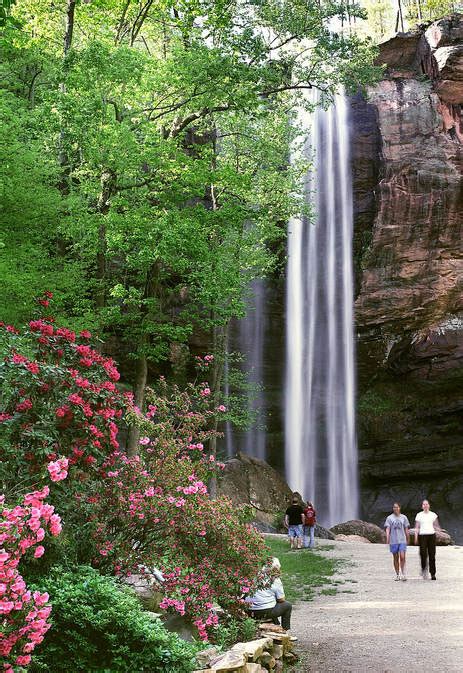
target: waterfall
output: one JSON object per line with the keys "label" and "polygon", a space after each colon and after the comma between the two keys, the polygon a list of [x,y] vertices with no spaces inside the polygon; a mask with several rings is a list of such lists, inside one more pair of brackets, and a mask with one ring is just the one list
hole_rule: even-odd
{"label": "waterfall", "polygon": [[257,423],[253,424],[245,434],[243,450],[249,455],[262,459],[266,459],[266,434],[262,424],[265,413],[265,399],[263,387],[264,375],[264,337],[266,321],[265,282],[259,278],[252,281],[250,298],[248,302],[248,309],[246,317],[240,321],[239,338],[239,350],[246,356],[245,367],[249,387],[247,395],[248,413],[258,412]]}
{"label": "waterfall", "polygon": [[[251,418],[256,418],[247,431],[234,431],[230,423],[225,426],[225,444],[227,455],[232,456],[238,450],[257,458],[266,459],[267,455],[266,446],[266,431],[263,425],[266,412],[266,398],[264,390],[264,340],[267,321],[266,290],[266,283],[264,279],[256,278],[251,282],[246,307],[246,315],[231,326],[227,346],[227,352],[236,351],[244,357],[241,368],[246,380],[246,388],[242,393],[245,397],[245,406]],[[225,398],[230,394],[229,377],[229,363],[227,358],[225,365]]]}
{"label": "waterfall", "polygon": [[351,174],[349,160],[349,137],[347,100],[339,94],[327,111],[318,106],[307,122],[308,137],[305,150],[313,159],[313,171],[309,172],[306,182],[306,196],[314,211],[313,222],[304,218],[291,220],[288,229],[288,246],[286,324],[285,449],[286,475],[291,488],[300,492],[304,498],[313,500],[318,511],[320,522],[328,526],[356,517],[358,512],[357,454],[355,424],[355,374],[353,324],[352,232],[353,226]]}

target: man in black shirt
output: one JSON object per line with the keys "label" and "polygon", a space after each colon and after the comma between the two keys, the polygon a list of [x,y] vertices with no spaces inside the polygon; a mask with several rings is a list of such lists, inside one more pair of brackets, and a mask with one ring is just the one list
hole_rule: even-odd
{"label": "man in black shirt", "polygon": [[285,515],[285,525],[288,530],[289,539],[290,541],[291,549],[301,549],[302,547],[304,517],[303,510],[298,498],[293,496],[291,505],[287,509]]}

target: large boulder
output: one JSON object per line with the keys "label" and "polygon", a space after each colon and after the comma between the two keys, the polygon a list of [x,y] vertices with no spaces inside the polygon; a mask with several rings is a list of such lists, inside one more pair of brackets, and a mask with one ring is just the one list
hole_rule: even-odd
{"label": "large boulder", "polygon": [[331,540],[335,540],[335,536],[329,529],[325,528],[318,524],[316,524],[315,529],[315,537],[316,537],[320,539]]}
{"label": "large boulder", "polygon": [[335,536],[336,541],[350,542],[359,543],[364,543],[371,544],[370,540],[362,536],[356,535],[351,535],[339,534]]}
{"label": "large boulder", "polygon": [[338,524],[330,529],[333,535],[358,536],[365,538],[373,543],[386,543],[386,536],[385,531],[378,526],[372,523],[359,520],[351,520],[346,522]]}
{"label": "large boulder", "polygon": [[[439,546],[444,546],[455,545],[454,541],[451,536],[447,531],[442,529],[436,531],[436,544]],[[415,533],[414,529],[410,529],[410,544],[414,545],[414,533]]]}
{"label": "large boulder", "polygon": [[284,512],[291,497],[291,490],[281,475],[265,461],[251,457],[243,453],[238,453],[236,457],[227,461],[218,486],[218,491],[220,495],[228,496],[235,505],[249,504],[254,508],[254,517],[257,523],[270,532],[269,527],[279,528],[278,523],[282,521]]}

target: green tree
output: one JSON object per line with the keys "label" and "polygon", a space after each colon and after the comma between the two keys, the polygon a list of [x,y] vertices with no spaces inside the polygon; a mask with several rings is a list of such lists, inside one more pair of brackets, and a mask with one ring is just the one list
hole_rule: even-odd
{"label": "green tree", "polygon": [[364,0],[363,4],[367,12],[368,16],[367,25],[368,23],[368,29],[376,42],[380,42],[393,31],[395,17],[392,2],[389,0]]}
{"label": "green tree", "polygon": [[[4,29],[6,89],[24,111],[25,129],[19,141],[25,152],[32,139],[41,166],[55,177],[37,176],[32,183],[49,191],[47,223],[39,223],[34,272],[38,277],[46,231],[57,248],[46,255],[51,267],[74,269],[67,295],[78,309],[69,308],[70,322],[84,311],[86,323],[97,328],[103,338],[116,338],[126,356],[134,362],[136,402],[142,406],[149,362],[172,361],[198,328],[209,333],[218,355],[213,389],[220,390],[222,357],[228,320],[243,313],[243,293],[250,280],[272,269],[288,217],[301,207],[294,196],[302,171],[288,164],[289,148],[295,133],[287,118],[298,105],[307,104],[301,93],[317,87],[329,95],[342,85],[355,90],[375,77],[370,45],[351,32],[329,30],[336,16],[343,25],[364,14],[356,4],[318,0],[289,2],[196,0],[132,2],[125,0],[67,1],[66,5],[50,5],[47,0],[23,0],[12,11],[21,29]],[[11,220],[11,205],[4,213],[16,236],[30,227],[24,216]],[[11,278],[17,271],[11,253],[5,269]]]}
{"label": "green tree", "polygon": [[434,20],[457,11],[462,11],[463,5],[461,2],[455,2],[451,0],[404,0],[404,4],[406,8],[407,19],[411,22],[416,22]]}

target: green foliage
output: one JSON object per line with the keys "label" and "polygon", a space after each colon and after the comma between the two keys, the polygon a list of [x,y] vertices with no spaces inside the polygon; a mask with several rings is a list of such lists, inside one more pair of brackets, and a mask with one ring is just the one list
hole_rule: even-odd
{"label": "green foliage", "polygon": [[394,409],[396,405],[391,397],[382,396],[377,390],[368,389],[364,392],[359,399],[358,406],[358,410],[359,414],[383,414],[389,412]]}
{"label": "green foliage", "polygon": [[30,669],[33,673],[66,673],[85,672],[112,673],[128,671],[166,673],[187,673],[194,669],[196,647],[183,641],[176,635],[166,631],[159,620],[151,617],[149,613],[143,611],[135,595],[111,578],[102,576],[91,567],[82,566],[69,570],[57,566],[36,587],[48,592],[53,606],[52,615],[52,626],[40,648],[34,656]]}
{"label": "green foliage", "polygon": [[404,3],[406,15],[410,21],[417,21],[421,20],[426,21],[434,20],[455,12],[461,11],[463,7],[462,3],[451,0],[405,0]]}
{"label": "green foliage", "polygon": [[252,640],[257,637],[257,623],[254,619],[248,618],[241,620],[232,617],[228,617],[221,621],[217,627],[215,627],[211,634],[211,641],[216,645],[224,649],[230,648],[238,642],[246,642]]}
{"label": "green foliage", "polygon": [[[398,3],[394,3],[389,0],[362,0],[361,4],[367,12],[367,20],[364,25],[360,24],[360,32],[370,34],[377,43],[392,37],[397,25],[399,32],[402,28],[401,21],[397,22]],[[400,0],[404,30],[412,30],[418,24],[435,20],[455,12],[461,12],[463,8],[463,2],[448,0]]]}
{"label": "green foliage", "polygon": [[387,37],[393,31],[395,19],[393,4],[390,0],[364,0],[363,4],[367,11],[368,20],[367,21],[368,29],[376,42],[380,42]]}
{"label": "green foliage", "polygon": [[339,561],[325,557],[319,553],[320,549],[308,550],[290,551],[287,540],[279,537],[267,536],[266,542],[272,556],[279,558],[282,569],[282,578],[286,598],[291,602],[306,600],[311,600],[319,587],[332,583],[332,578],[339,566]]}
{"label": "green foliage", "polygon": [[[21,320],[41,282],[64,297],[58,315],[76,328],[78,321],[122,342],[129,356],[158,363],[170,359],[172,343],[187,343],[196,328],[211,330],[243,312],[243,296],[250,281],[271,271],[282,259],[281,248],[287,219],[302,209],[296,193],[306,167],[288,164],[289,148],[296,134],[287,117],[298,105],[307,103],[300,94],[310,87],[322,88],[328,96],[342,84],[353,90],[375,78],[378,72],[372,65],[373,50],[350,31],[330,31],[330,20],[337,15],[346,21],[346,3],[266,0],[224,3],[213,0],[185,0],[174,8],[167,2],[149,3],[149,12],[140,11],[139,4],[102,0],[97,3],[76,3],[72,40],[63,54],[66,4],[50,5],[47,0],[23,0],[11,10],[18,27],[6,26],[2,36],[3,61],[0,72],[6,93],[7,121],[2,148],[6,178],[0,268],[6,280],[4,315],[10,322]],[[357,5],[350,7],[351,16],[363,15]]]}

